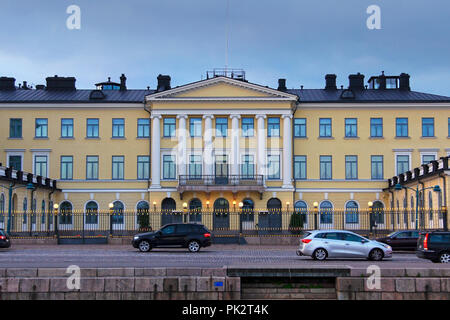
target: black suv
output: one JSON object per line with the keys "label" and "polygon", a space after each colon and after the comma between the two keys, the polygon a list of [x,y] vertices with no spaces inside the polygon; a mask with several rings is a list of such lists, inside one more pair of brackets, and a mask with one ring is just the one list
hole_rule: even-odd
{"label": "black suv", "polygon": [[201,247],[207,247],[211,245],[211,233],[204,225],[191,223],[181,223],[177,224],[170,224],[163,226],[159,231],[138,234],[134,236],[132,243],[133,247],[138,249],[142,252],[147,252],[156,247],[180,247],[187,248],[191,252],[198,252]]}
{"label": "black suv", "polygon": [[9,238],[6,232],[2,229],[0,229],[0,248],[9,248],[11,245],[11,243]]}
{"label": "black suv", "polygon": [[419,238],[417,244],[416,255],[420,258],[424,259],[428,259],[436,263],[450,263],[450,232],[435,231],[433,232],[424,232],[420,233]]}

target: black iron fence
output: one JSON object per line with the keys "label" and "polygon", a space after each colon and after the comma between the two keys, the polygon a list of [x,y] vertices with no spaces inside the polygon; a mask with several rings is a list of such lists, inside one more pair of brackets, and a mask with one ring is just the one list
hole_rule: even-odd
{"label": "black iron fence", "polygon": [[204,224],[208,228],[217,236],[235,235],[244,236],[287,235],[295,235],[304,230],[322,229],[326,230],[335,229],[354,231],[365,235],[384,234],[398,230],[446,229],[448,222],[448,216],[446,210],[413,210],[401,209],[399,210],[314,210],[309,211],[245,210],[239,212],[221,211],[174,211],[168,212],[136,211],[94,211],[84,212],[80,211],[52,212],[13,212],[9,218],[7,213],[0,214],[0,228],[7,229],[12,237],[32,237],[39,236],[65,238],[103,238],[111,236],[131,236],[140,232],[145,232],[158,229],[165,224],[187,222]]}

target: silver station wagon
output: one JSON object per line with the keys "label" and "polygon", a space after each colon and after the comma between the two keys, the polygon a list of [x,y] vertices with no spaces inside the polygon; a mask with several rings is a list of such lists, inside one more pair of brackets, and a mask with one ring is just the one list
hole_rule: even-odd
{"label": "silver station wagon", "polygon": [[316,230],[314,231],[304,232],[300,241],[299,247],[297,251],[297,255],[302,256],[310,256],[316,260],[324,260],[328,258],[363,258],[375,261],[380,261],[384,258],[392,258],[392,249],[389,245],[365,238],[355,233],[349,231],[335,230]]}

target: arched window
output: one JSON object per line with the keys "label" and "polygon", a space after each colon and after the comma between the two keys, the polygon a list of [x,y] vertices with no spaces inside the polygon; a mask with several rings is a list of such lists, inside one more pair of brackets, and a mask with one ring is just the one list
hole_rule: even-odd
{"label": "arched window", "polygon": [[23,224],[26,224],[27,222],[27,206],[28,208],[27,198],[25,197],[23,201]]}
{"label": "arched window", "polygon": [[4,220],[5,210],[5,198],[4,194],[1,194],[0,197],[0,223],[4,223],[5,219]]}
{"label": "arched window", "polygon": [[161,218],[161,225],[163,226],[170,223],[178,223],[182,222],[182,215],[174,212],[176,209],[176,203],[174,199],[170,198],[166,198],[162,201],[161,206],[162,215]]}
{"label": "arched window", "polygon": [[429,210],[429,220],[432,221],[433,219],[433,196],[431,191],[430,190],[428,194]]}
{"label": "arched window", "polygon": [[272,198],[268,200],[267,205],[267,209],[271,212],[281,212],[282,206],[282,205],[281,201],[277,198]]}
{"label": "arched window", "polygon": [[51,201],[49,202],[48,211],[48,224],[51,225],[53,224],[53,218],[54,220],[53,212],[53,208],[54,204],[53,201]]}
{"label": "arched window", "polygon": [[189,221],[197,223],[197,222],[201,222],[201,215],[202,207],[202,203],[199,199],[195,198],[189,202]]}
{"label": "arched window", "polygon": [[34,198],[32,202],[31,215],[31,223],[34,224],[36,223],[36,219],[37,205],[37,200],[35,199]]}
{"label": "arched window", "polygon": [[214,203],[214,211],[213,226],[215,230],[224,230],[229,228],[229,203],[226,199],[222,198],[218,198]]}
{"label": "arched window", "polygon": [[414,217],[415,211],[415,205],[414,198],[412,195],[410,199],[411,207],[410,205],[411,211],[410,210],[411,214],[411,221],[415,221],[415,215]]}
{"label": "arched window", "polygon": [[332,217],[333,211],[333,206],[331,202],[327,200],[326,201],[322,201],[320,205],[320,223],[323,224],[332,224],[333,220],[333,215]]}
{"label": "arched window", "polygon": [[113,205],[112,223],[115,224],[123,224],[124,220],[123,213],[124,215],[124,205],[120,200],[119,202],[118,200],[113,202],[114,207]]}
{"label": "arched window", "polygon": [[346,204],[345,212],[345,216],[346,224],[358,224],[359,222],[359,213],[358,209],[359,209],[358,205],[355,201],[351,200],[353,201],[348,201]]}
{"label": "arched window", "polygon": [[384,224],[384,206],[382,202],[380,201],[375,201],[373,204],[372,211],[373,209],[373,214],[374,222],[377,224]]}
{"label": "arched window", "polygon": [[149,205],[147,201],[140,201],[137,205],[136,207],[137,223],[139,225],[139,229],[142,231],[146,231],[150,229],[150,222],[149,209],[150,209]]}
{"label": "arched window", "polygon": [[45,200],[42,200],[41,205],[41,224],[45,224],[46,212],[46,205]]}
{"label": "arched window", "polygon": [[291,232],[295,233],[299,233],[303,227],[307,222],[307,203],[301,200],[294,203],[294,211],[291,217],[289,225]]}
{"label": "arched window", "polygon": [[98,204],[94,201],[90,201],[86,204],[85,209],[85,224],[98,224]]}
{"label": "arched window", "polygon": [[73,210],[71,202],[65,201],[59,206],[60,213],[59,211],[59,223],[62,224],[72,224],[72,210]]}
{"label": "arched window", "polygon": [[253,222],[254,220],[254,203],[252,199],[247,198],[242,201],[242,203],[243,205],[241,209],[242,213],[241,214],[241,222]]}
{"label": "arched window", "polygon": [[408,203],[406,195],[403,200],[403,212],[404,224],[407,225],[408,223]]}

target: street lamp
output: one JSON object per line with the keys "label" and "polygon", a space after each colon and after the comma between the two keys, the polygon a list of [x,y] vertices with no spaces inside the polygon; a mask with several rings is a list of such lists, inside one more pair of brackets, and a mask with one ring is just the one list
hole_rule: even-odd
{"label": "street lamp", "polygon": [[108,204],[110,217],[110,237],[112,237],[113,231],[113,216],[114,202],[113,204],[112,202]]}
{"label": "street lamp", "polygon": [[12,214],[12,199],[13,191],[17,189],[24,188],[25,188],[28,190],[34,190],[35,188],[33,183],[27,183],[26,185],[14,187],[14,183],[11,183],[9,187],[4,186],[0,186],[8,190],[9,194],[8,214],[8,220],[7,229],[7,233],[10,233],[11,222]]}
{"label": "street lamp", "polygon": [[289,211],[289,207],[290,203],[289,201],[286,202],[287,210],[288,211]]}
{"label": "street lamp", "polygon": [[318,202],[314,202],[313,204],[314,210],[314,225],[315,229],[318,229],[318,208],[319,204]]}
{"label": "street lamp", "polygon": [[156,211],[156,207],[157,203],[156,201],[153,201],[154,211]]}
{"label": "street lamp", "polygon": [[398,183],[394,186],[394,190],[399,191],[401,191],[403,189],[409,189],[415,192],[416,196],[416,214],[415,225],[415,229],[418,230],[418,213],[419,193],[422,192],[423,192],[428,189],[433,189],[434,192],[441,192],[441,189],[439,185],[436,185],[432,187],[429,187],[420,189],[419,187],[419,183],[418,183],[416,188],[409,187],[407,186],[403,186],[399,183]]}
{"label": "street lamp", "polygon": [[236,200],[233,200],[234,213],[235,211],[236,213],[236,202],[237,204]]}
{"label": "street lamp", "polygon": [[185,202],[183,204],[183,209],[184,217],[183,221],[186,222],[187,222],[187,218],[186,216],[188,204]]}

